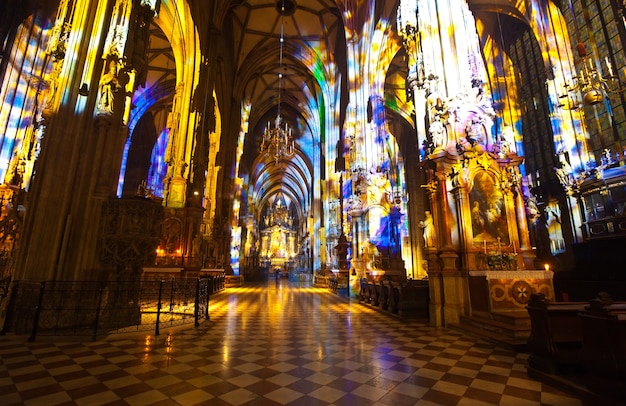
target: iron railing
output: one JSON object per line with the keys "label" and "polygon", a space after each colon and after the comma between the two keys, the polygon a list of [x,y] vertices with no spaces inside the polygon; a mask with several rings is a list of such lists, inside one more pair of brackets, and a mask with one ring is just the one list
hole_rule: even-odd
{"label": "iron railing", "polygon": [[9,332],[29,335],[29,341],[33,341],[39,335],[89,336],[95,340],[99,335],[130,332],[152,331],[159,336],[160,329],[193,323],[197,327],[202,319],[209,319],[209,301],[210,295],[224,288],[224,283],[216,277],[194,279],[178,279],[136,282],[132,283],[108,283],[84,281],[46,281],[42,282],[22,281],[14,281],[10,290],[4,323],[0,335]]}

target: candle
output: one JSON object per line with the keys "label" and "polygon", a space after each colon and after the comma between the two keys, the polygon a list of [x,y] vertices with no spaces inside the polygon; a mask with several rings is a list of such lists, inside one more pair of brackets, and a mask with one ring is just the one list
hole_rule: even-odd
{"label": "candle", "polygon": [[516,249],[516,245],[517,244],[513,243],[513,248],[514,254],[517,254]]}
{"label": "candle", "polygon": [[606,57],[605,58],[605,63],[606,63],[609,74],[612,78],[613,75],[612,66],[609,60],[608,56]]}
{"label": "candle", "polygon": [[486,240],[483,240],[484,246],[484,254],[487,254],[487,245]]}

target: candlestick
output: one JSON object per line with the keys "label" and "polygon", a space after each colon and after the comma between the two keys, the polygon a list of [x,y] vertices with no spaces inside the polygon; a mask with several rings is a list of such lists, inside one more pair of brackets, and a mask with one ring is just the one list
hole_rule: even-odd
{"label": "candlestick", "polygon": [[606,57],[605,58],[605,63],[606,63],[609,74],[612,78],[613,75],[612,66],[609,60],[608,56]]}

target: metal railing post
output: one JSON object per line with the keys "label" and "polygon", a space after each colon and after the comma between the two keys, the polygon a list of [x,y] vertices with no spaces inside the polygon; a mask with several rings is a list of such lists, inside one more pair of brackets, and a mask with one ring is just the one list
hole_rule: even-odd
{"label": "metal railing post", "polygon": [[38,304],[36,308],[35,307],[35,312],[31,334],[29,338],[28,337],[28,342],[33,342],[37,334],[38,328],[38,324],[41,312],[41,308],[43,303],[43,299],[45,291],[46,282],[42,281],[40,285],[40,291],[39,295]]}
{"label": "metal railing post", "polygon": [[200,278],[198,277],[196,281],[195,303],[194,308],[194,325],[196,328],[199,327],[199,310],[200,290]]}
{"label": "metal railing post", "polygon": [[205,286],[206,300],[205,314],[205,318],[206,320],[210,320],[209,311],[209,306],[211,293],[209,291],[208,282]]}
{"label": "metal railing post", "polygon": [[171,283],[170,302],[170,310],[169,308],[170,314],[173,310],[174,295],[175,283],[175,278],[173,278],[171,279]]}
{"label": "metal railing post", "polygon": [[161,280],[159,286],[159,293],[157,307],[156,323],[155,328],[155,336],[158,336],[160,333],[159,328],[160,316],[162,301],[162,295],[164,280]]}
{"label": "metal railing post", "polygon": [[96,341],[99,324],[99,322],[103,292],[104,288],[100,286],[99,293],[98,304],[97,306],[95,320],[94,326],[93,341]]}

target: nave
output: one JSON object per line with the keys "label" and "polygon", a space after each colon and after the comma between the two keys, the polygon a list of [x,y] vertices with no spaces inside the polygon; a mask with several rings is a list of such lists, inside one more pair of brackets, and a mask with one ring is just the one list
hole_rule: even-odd
{"label": "nave", "polygon": [[400,320],[378,312],[350,299],[305,284],[273,279],[266,283],[249,284],[221,292],[210,299],[210,318],[197,329],[162,331],[160,336],[131,334],[110,336],[94,342],[42,337],[28,344],[25,336],[8,335],[0,338],[0,405],[6,405],[248,405],[543,405],[583,405],[581,401],[554,388],[528,378],[525,369],[527,354],[518,354],[450,330],[432,327],[422,322]]}

